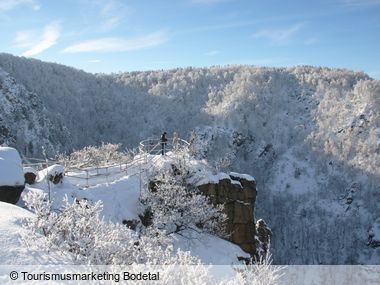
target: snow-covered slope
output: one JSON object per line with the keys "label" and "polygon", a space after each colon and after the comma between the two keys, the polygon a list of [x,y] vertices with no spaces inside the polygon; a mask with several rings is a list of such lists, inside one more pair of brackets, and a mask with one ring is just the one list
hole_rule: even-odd
{"label": "snow-covered slope", "polygon": [[43,146],[51,152],[58,151],[62,148],[62,143],[67,139],[68,133],[58,121],[53,123],[45,116],[45,108],[40,98],[34,93],[28,91],[6,72],[0,66],[0,144],[5,144],[16,147],[22,153],[31,156],[41,155],[42,152],[41,147]]}
{"label": "snow-covered slope", "polygon": [[[290,68],[264,68],[245,66],[176,69],[165,71],[155,71],[124,73],[109,75],[94,75],[63,66],[0,54],[0,66],[40,98],[47,109],[50,120],[58,121],[67,126],[73,138],[72,145],[76,147],[107,141],[121,143],[129,147],[135,147],[139,141],[153,135],[158,136],[164,129],[169,133],[175,131],[182,137],[188,137],[192,129],[198,129],[198,140],[208,143],[203,153],[204,157],[221,167],[253,175],[258,185],[257,208],[256,216],[265,219],[273,230],[274,238],[272,242],[275,263],[380,263],[379,248],[368,247],[369,230],[380,216],[380,196],[380,82],[372,79],[363,73],[340,69],[320,68],[307,66]],[[65,102],[65,109],[58,103]],[[59,141],[65,144],[65,137]]]}
{"label": "snow-covered slope", "polygon": [[[122,223],[126,221],[140,220],[139,216],[143,215],[144,208],[140,201],[140,181],[138,175],[134,175],[137,169],[129,168],[127,172],[115,169],[109,176],[101,175],[90,181],[92,186],[86,188],[82,188],[77,185],[78,180],[72,177],[65,177],[62,183],[56,184],[50,183],[48,187],[47,179],[42,179],[50,169],[40,170],[38,177],[38,182],[32,186],[27,186],[22,195],[21,199],[18,203],[19,206],[24,206],[24,198],[30,191],[35,192],[43,192],[48,193],[50,187],[50,196],[52,201],[53,207],[57,210],[62,207],[63,200],[66,196],[69,201],[85,199],[94,202],[101,200],[103,205],[103,209],[100,214],[105,221],[109,221],[113,223]],[[238,246],[216,236],[199,232],[189,231],[181,234],[173,234],[173,246],[175,250],[190,251],[192,255],[196,256],[205,264],[218,264],[222,265],[239,264],[238,257],[249,257],[249,255]],[[171,166],[172,158],[168,155],[162,158],[159,154],[147,157],[147,165],[141,166],[154,171],[163,171]],[[198,168],[197,160],[193,160],[190,167]],[[146,185],[145,181],[146,177],[142,176],[142,185]],[[81,173],[70,172],[72,176],[76,176]],[[134,166],[137,162],[131,162]],[[92,183],[96,180],[96,184]]]}
{"label": "snow-covered slope", "polygon": [[63,264],[68,263],[69,259],[61,255],[45,251],[40,248],[32,248],[28,247],[20,240],[28,234],[27,230],[21,225],[26,221],[24,220],[33,216],[33,214],[26,210],[14,205],[2,202],[0,202],[0,243],[1,247],[0,254],[0,265],[32,265]]}

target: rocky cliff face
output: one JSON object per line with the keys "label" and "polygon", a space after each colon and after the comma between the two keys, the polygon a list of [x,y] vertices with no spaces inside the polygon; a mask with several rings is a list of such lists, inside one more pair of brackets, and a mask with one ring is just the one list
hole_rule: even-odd
{"label": "rocky cliff face", "polygon": [[204,184],[198,185],[198,189],[204,194],[210,197],[213,204],[225,204],[225,212],[228,217],[226,228],[228,233],[230,234],[229,239],[232,242],[240,246],[245,251],[253,255],[257,254],[255,237],[256,235],[254,213],[257,190],[256,192],[256,183],[254,179],[247,175],[242,175],[235,173],[230,173],[230,175],[224,177],[218,181],[214,181]]}

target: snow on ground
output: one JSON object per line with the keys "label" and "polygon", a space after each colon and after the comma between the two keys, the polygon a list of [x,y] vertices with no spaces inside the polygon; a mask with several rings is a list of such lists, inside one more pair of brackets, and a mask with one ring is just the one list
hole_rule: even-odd
{"label": "snow on ground", "polygon": [[[153,168],[164,169],[171,167],[172,158],[168,155],[164,157],[152,155],[147,157],[148,165],[131,167],[126,171],[111,171],[108,176],[98,175],[89,180],[95,179],[96,184],[87,188],[77,185],[78,179],[65,176],[62,183],[54,184],[44,179],[40,179],[32,186],[27,185],[18,204],[20,206],[24,206],[23,196],[30,191],[42,191],[46,193],[50,192],[53,208],[59,209],[65,196],[71,200],[75,198],[80,199],[84,198],[94,202],[99,200],[103,201],[103,210],[101,214],[105,220],[115,223],[121,223],[125,220],[139,219],[138,215],[143,211],[139,200],[140,194],[140,176],[137,172],[142,169],[148,170]],[[184,237],[177,234],[173,244],[174,248],[189,251],[207,264],[238,264],[238,256],[249,256],[236,245],[215,236],[208,234],[190,232]],[[0,254],[4,263],[14,262],[18,264],[25,259],[25,263],[41,263],[33,259],[39,257],[42,263],[53,262],[61,263],[61,259],[45,255],[41,252],[42,258],[28,249],[15,237],[22,231],[20,217],[32,216],[31,213],[19,207],[2,203],[3,212],[7,213],[6,219],[2,219],[2,225],[0,222],[0,231],[9,232],[8,236],[1,233],[0,241],[2,245],[11,244],[13,253]],[[201,174],[207,168],[199,162],[191,161],[192,167]],[[226,173],[217,175],[210,173],[208,178],[218,181],[225,178],[231,179]],[[70,172],[74,176],[79,176],[81,172]],[[40,172],[41,176],[46,174],[46,169]],[[49,173],[58,167],[48,168]],[[15,251],[18,247],[21,253]],[[27,258],[23,255],[31,255]],[[140,162],[142,158],[137,158]],[[93,180],[90,185],[94,184]]]}
{"label": "snow on ground", "polygon": [[33,173],[37,176],[38,175],[38,171],[37,171],[32,167],[30,167],[26,166],[28,167],[23,167],[24,174],[27,173]]}
{"label": "snow on ground", "polygon": [[78,198],[86,198],[93,201],[102,200],[104,206],[102,214],[105,219],[116,223],[120,223],[124,220],[138,219],[139,208],[140,206],[139,198],[140,194],[139,179],[135,176],[125,176],[111,183],[101,184],[82,190],[76,192]]}
{"label": "snow on ground", "polygon": [[24,185],[24,177],[22,165],[20,156],[17,150],[13,148],[9,147],[0,147],[0,186],[4,185],[5,186],[9,186]]}
{"label": "snow on ground", "polygon": [[245,179],[249,181],[256,181],[253,177],[247,174],[243,174],[232,172],[229,174],[222,172],[215,173],[215,170],[209,166],[207,162],[203,160],[197,160],[186,155],[182,156],[179,156],[172,152],[168,152],[165,156],[155,155],[148,155],[147,159],[148,163],[148,168],[159,169],[160,171],[165,170],[172,170],[171,163],[174,161],[178,162],[182,160],[185,165],[191,170],[192,176],[188,182],[197,186],[207,184],[216,184],[220,181],[226,179],[230,180],[231,183],[241,185],[240,182],[231,179],[230,175],[239,178]]}
{"label": "snow on ground", "polygon": [[[53,203],[53,208],[58,209],[60,208],[63,200],[66,195],[70,200],[77,199],[86,199],[95,202],[99,200],[103,201],[103,210],[101,213],[105,220],[115,223],[122,223],[123,220],[138,219],[138,209],[140,205],[139,198],[140,193],[139,180],[137,176],[125,176],[110,183],[103,181],[104,182],[91,187],[82,189],[77,186],[72,184],[64,179],[64,182],[56,185],[50,182],[51,195],[51,199]],[[48,188],[46,180],[43,180],[39,183],[37,183],[32,186],[27,185],[22,195],[19,205],[23,204],[22,197],[29,191],[43,191],[48,194]]]}
{"label": "snow on ground", "polygon": [[51,264],[63,264],[68,263],[69,259],[59,254],[45,251],[40,248],[29,248],[22,242],[21,238],[28,234],[26,229],[21,225],[25,219],[33,217],[32,213],[15,205],[2,202],[0,202],[0,244],[2,248],[0,251],[0,264],[5,265],[27,265],[40,264],[44,265]]}
{"label": "snow on ground", "polygon": [[230,176],[225,173],[222,172],[217,174],[213,174],[212,172],[207,172],[207,175],[201,179],[196,183],[196,186],[207,184],[215,184],[219,183],[220,180],[225,180],[223,179],[231,180]]}
{"label": "snow on ground", "polygon": [[236,177],[237,178],[244,179],[248,181],[255,181],[255,178],[251,176],[252,175],[238,173],[234,172],[230,172],[230,176]]}
{"label": "snow on ground", "polygon": [[245,252],[238,246],[232,243],[215,236],[209,234],[203,233],[197,233],[188,231],[181,235],[176,235],[175,240],[173,245],[175,250],[180,249],[184,251],[190,251],[192,255],[196,256],[205,264],[222,265],[241,264],[236,257],[249,257],[249,254]]}

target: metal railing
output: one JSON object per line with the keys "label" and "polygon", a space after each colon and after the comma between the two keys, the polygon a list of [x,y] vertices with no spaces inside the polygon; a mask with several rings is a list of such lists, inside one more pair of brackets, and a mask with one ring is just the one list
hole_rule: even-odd
{"label": "metal railing", "polygon": [[[128,161],[121,162],[117,164],[93,167],[77,168],[67,167],[64,162],[65,170],[65,176],[73,180],[77,180],[79,185],[83,184],[84,189],[90,187],[90,181],[96,182],[96,178],[102,178],[106,177],[107,181],[109,176],[128,173],[131,176],[139,175],[140,179],[140,191],[142,187],[142,179],[141,175],[147,170],[148,159],[148,155],[162,155],[162,146],[160,140],[153,138],[144,140],[139,143],[139,158],[133,158]],[[61,163],[60,161],[54,160],[46,160],[35,158],[30,158],[24,157],[23,160],[23,167],[31,167],[38,171],[52,165]],[[190,144],[185,140],[178,138],[173,142],[173,138],[168,138],[168,140],[164,146],[164,153],[169,154],[175,152],[184,148],[188,148]],[[82,183],[78,181],[84,181]]]}
{"label": "metal railing", "polygon": [[33,158],[23,157],[23,167],[31,167],[37,171],[39,171],[52,165],[58,163],[54,160],[48,159],[48,160],[36,158]]}
{"label": "metal railing", "polygon": [[[161,153],[162,149],[162,144],[160,140],[161,139],[157,139],[153,138],[154,139],[149,139],[141,141],[139,144],[139,149],[150,154],[157,154]],[[166,153],[172,151],[176,151],[183,148],[188,148],[190,144],[185,140],[178,138],[174,140],[173,138],[167,138],[167,142],[164,143],[164,153]]]}

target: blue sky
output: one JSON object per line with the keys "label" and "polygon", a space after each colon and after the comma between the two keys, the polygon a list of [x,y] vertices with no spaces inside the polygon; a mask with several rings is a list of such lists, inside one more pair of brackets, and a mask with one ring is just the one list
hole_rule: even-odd
{"label": "blue sky", "polygon": [[347,68],[365,72],[376,79],[380,79],[380,0],[333,0],[299,1],[249,0],[245,1],[233,0],[124,0],[112,0],[108,1],[94,0],[0,0],[0,51],[64,64],[92,72],[113,72],[158,69],[191,66],[204,66],[234,64],[249,64],[263,66],[277,66],[310,65]]}

